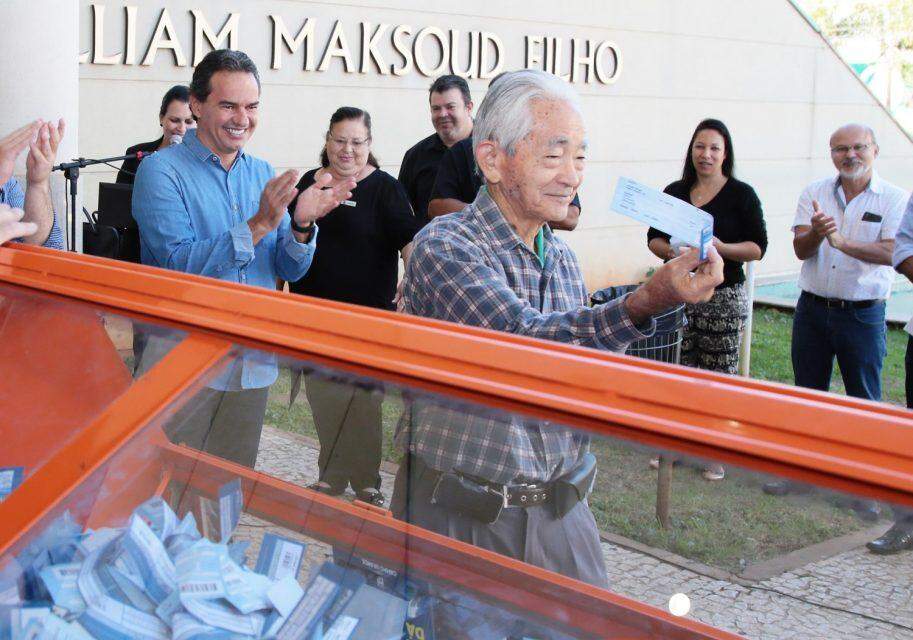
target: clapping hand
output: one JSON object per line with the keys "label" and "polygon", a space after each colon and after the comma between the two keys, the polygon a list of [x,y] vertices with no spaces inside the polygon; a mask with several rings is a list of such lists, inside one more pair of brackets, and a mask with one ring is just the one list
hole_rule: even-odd
{"label": "clapping hand", "polygon": [[342,202],[351,197],[351,192],[356,186],[356,181],[351,178],[331,187],[332,177],[327,171],[316,177],[314,184],[305,190],[299,195],[294,214],[295,221],[298,225],[305,226],[319,219],[337,207]]}
{"label": "clapping hand", "polygon": [[818,202],[814,199],[812,203],[814,212],[811,218],[811,223],[812,231],[820,238],[826,238],[829,244],[838,250],[843,244],[843,237],[837,229],[837,224],[833,217],[826,215],[822,210]]}
{"label": "clapping hand", "polygon": [[22,209],[12,208],[5,204],[0,204],[0,245],[12,239],[21,238],[35,234],[38,230],[37,224],[30,222],[21,222],[24,212]]}
{"label": "clapping hand", "polygon": [[36,135],[29,145],[29,153],[26,161],[27,183],[31,185],[47,185],[55,161],[58,148],[65,132],[66,126],[64,120],[60,119],[58,123],[38,121],[39,125]]}
{"label": "clapping hand", "polygon": [[833,217],[829,216],[824,213],[817,200],[812,200],[813,214],[811,218],[811,224],[812,228],[819,237],[824,237],[837,230],[836,222]]}
{"label": "clapping hand", "polygon": [[41,126],[41,121],[37,120],[22,127],[0,139],[0,187],[9,181],[13,174],[16,159],[29,145],[36,135]]}
{"label": "clapping hand", "polygon": [[264,236],[276,229],[287,214],[288,207],[298,191],[295,185],[298,179],[298,172],[290,169],[268,181],[264,187],[260,200],[258,212],[247,221],[251,230],[255,245]]}

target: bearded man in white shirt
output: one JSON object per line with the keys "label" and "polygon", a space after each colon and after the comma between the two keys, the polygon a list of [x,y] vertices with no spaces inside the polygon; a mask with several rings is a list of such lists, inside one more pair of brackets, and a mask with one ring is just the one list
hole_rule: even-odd
{"label": "bearded man in white shirt", "polygon": [[[830,155],[839,175],[814,182],[805,189],[799,200],[793,227],[795,255],[803,261],[799,281],[801,292],[794,317],[792,336],[792,360],[795,384],[824,391],[829,390],[834,360],[838,362],[848,396],[881,400],[881,372],[886,349],[885,307],[895,275],[891,265],[895,238],[909,193],[880,178],[873,168],[879,149],[872,129],[862,124],[847,124],[834,132],[830,140]],[[878,518],[878,508],[872,501],[857,501],[853,506],[862,519],[873,521]],[[782,495],[796,488],[791,483],[781,481],[764,485],[768,494]]]}

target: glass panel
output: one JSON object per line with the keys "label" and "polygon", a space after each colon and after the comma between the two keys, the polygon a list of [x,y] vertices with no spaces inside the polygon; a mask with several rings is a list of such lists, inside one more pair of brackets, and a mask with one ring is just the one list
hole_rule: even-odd
{"label": "glass panel", "polygon": [[[80,486],[0,564],[0,590],[21,622],[23,606],[59,605],[41,624],[79,624],[96,637],[109,637],[110,626],[134,638],[140,623],[162,635],[234,633],[261,637],[442,638],[709,638],[710,625],[751,638],[907,638],[913,636],[913,553],[875,554],[864,546],[896,524],[899,531],[913,524],[909,511],[816,487],[773,484],[781,479],[727,465],[722,480],[706,481],[704,471],[721,472],[717,464],[468,402],[245,349],[226,361],[220,375],[181,406],[173,407]],[[685,616],[687,625],[670,616],[631,611],[622,596]],[[100,620],[102,596],[130,618]],[[67,567],[78,578],[69,592],[54,582]],[[323,495],[304,489],[320,479]],[[357,494],[376,507],[353,502]]]}
{"label": "glass panel", "polygon": [[[141,325],[132,319],[103,311],[94,306],[6,285],[0,285],[0,402],[4,413],[0,421],[0,500],[4,499],[75,435],[90,424],[116,399],[130,388],[134,380],[134,329]],[[176,330],[146,324],[147,330],[170,340],[169,346],[161,348],[161,356],[186,335]]]}

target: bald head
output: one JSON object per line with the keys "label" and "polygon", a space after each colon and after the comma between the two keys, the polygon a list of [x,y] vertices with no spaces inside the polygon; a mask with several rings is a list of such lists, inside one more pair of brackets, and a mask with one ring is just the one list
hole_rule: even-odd
{"label": "bald head", "polygon": [[877,145],[876,137],[873,129],[867,125],[860,123],[848,123],[837,129],[832,135],[830,141],[832,148],[834,145],[834,138],[843,135],[861,134],[868,137],[872,145]]}
{"label": "bald head", "polygon": [[878,154],[878,148],[873,130],[865,124],[851,123],[841,127],[834,132],[830,139],[831,158],[840,175],[843,180],[858,181],[867,181],[871,179],[874,162]]}

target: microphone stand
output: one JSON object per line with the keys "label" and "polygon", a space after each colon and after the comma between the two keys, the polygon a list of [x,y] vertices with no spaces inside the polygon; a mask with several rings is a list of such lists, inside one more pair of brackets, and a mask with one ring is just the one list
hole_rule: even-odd
{"label": "microphone stand", "polygon": [[142,157],[151,154],[137,153],[100,159],[77,158],[70,162],[60,164],[53,167],[52,171],[63,171],[64,177],[68,181],[70,198],[69,224],[68,251],[76,252],[76,225],[77,215],[76,211],[77,203],[78,181],[80,173],[79,169],[98,164],[104,164]]}

